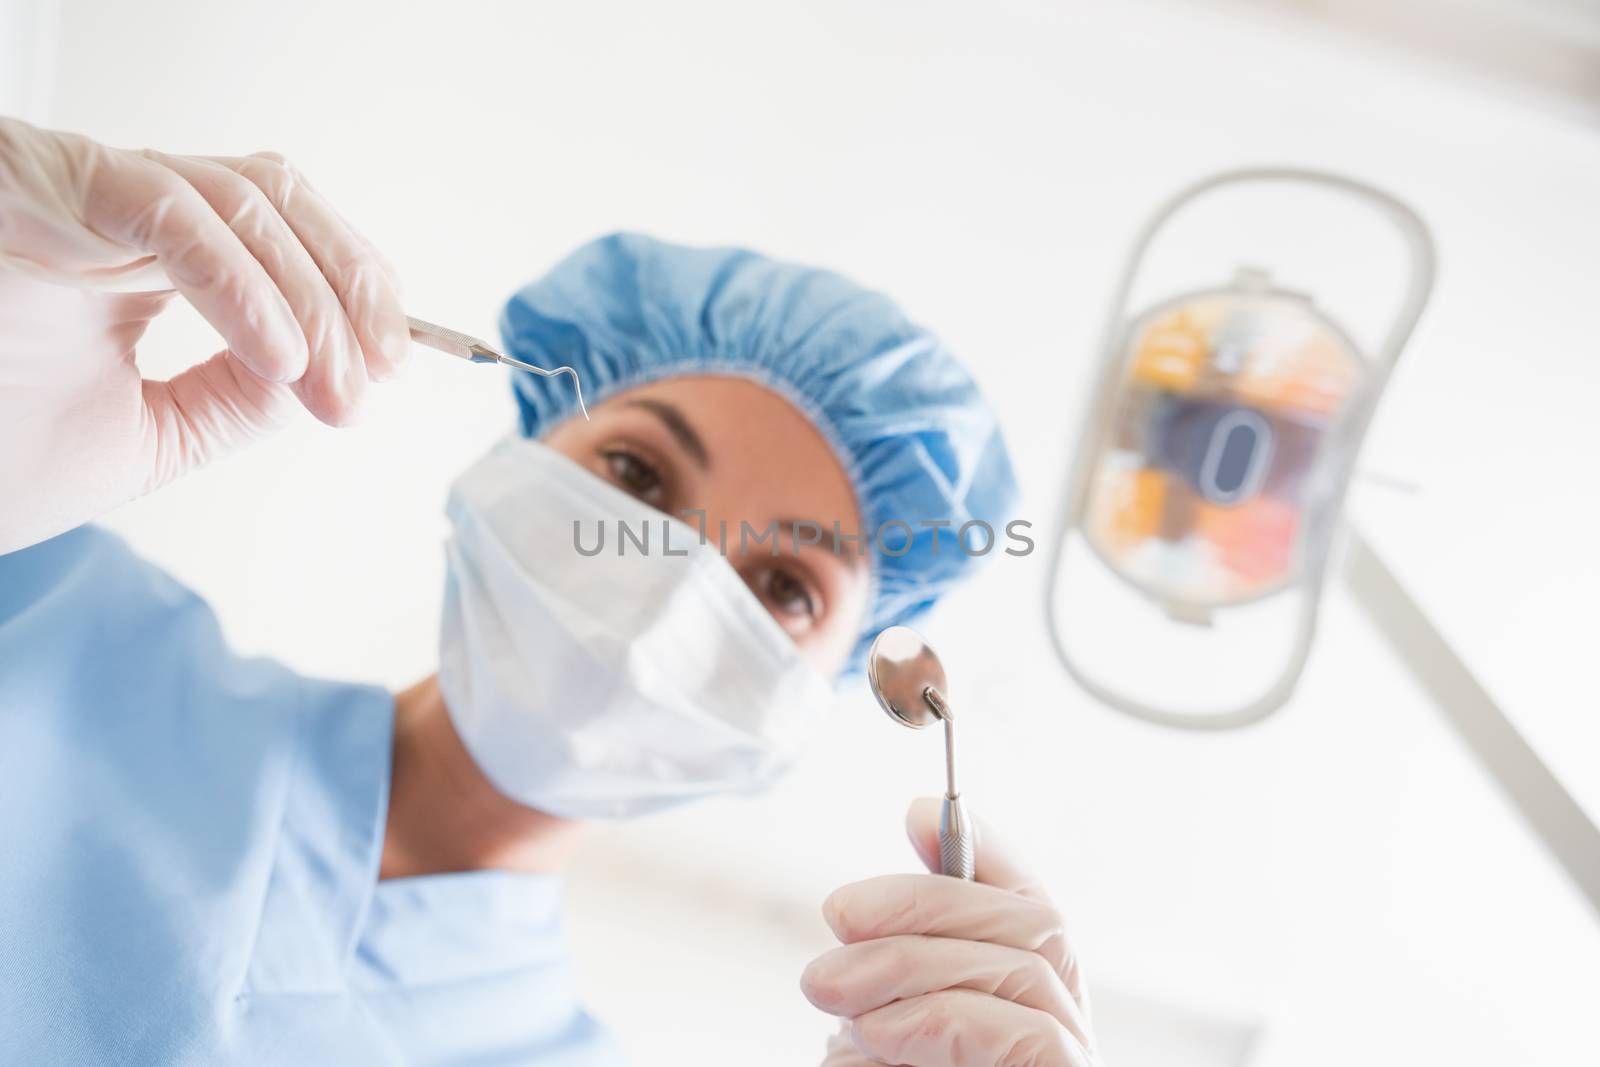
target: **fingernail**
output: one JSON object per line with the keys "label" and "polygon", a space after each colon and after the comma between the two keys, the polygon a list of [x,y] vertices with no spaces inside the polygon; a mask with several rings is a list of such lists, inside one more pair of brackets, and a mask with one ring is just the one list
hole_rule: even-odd
{"label": "fingernail", "polygon": [[812,1004],[825,1011],[838,1007],[842,1000],[842,994],[838,987],[828,980],[826,966],[819,966],[821,959],[811,961],[802,973],[800,984],[803,993]]}
{"label": "fingernail", "polygon": [[352,426],[362,421],[366,413],[366,395],[369,377],[358,349],[349,354],[347,363],[341,378],[340,390],[342,406],[340,426]]}
{"label": "fingernail", "polygon": [[391,354],[392,371],[389,376],[390,380],[401,378],[408,373],[412,362],[412,344],[409,329],[402,326],[398,331],[394,331],[386,346],[386,351]]}
{"label": "fingernail", "polygon": [[830,929],[842,940],[845,938],[842,928],[844,918],[841,912],[841,906],[838,898],[839,894],[837,890],[824,900],[821,907],[822,917]]}
{"label": "fingernail", "polygon": [[273,301],[266,332],[273,349],[271,365],[282,368],[273,380],[283,383],[296,381],[305,374],[309,361],[309,350],[303,330],[287,302],[279,295]]}
{"label": "fingernail", "polygon": [[368,368],[373,380],[382,383],[394,381],[404,377],[410,366],[411,339],[409,329],[403,326],[377,329],[377,343],[380,355],[377,368]]}
{"label": "fingernail", "polygon": [[345,402],[338,414],[336,425],[341,428],[347,428],[359,425],[365,421],[369,407],[363,398],[357,398]]}

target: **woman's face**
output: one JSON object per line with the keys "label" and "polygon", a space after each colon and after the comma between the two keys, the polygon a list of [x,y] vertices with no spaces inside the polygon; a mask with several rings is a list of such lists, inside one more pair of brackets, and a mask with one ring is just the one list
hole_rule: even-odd
{"label": "woman's face", "polygon": [[[699,529],[703,512],[706,535],[713,545],[726,522],[726,558],[818,671],[831,678],[843,668],[859,634],[866,605],[869,560],[859,552],[862,520],[847,477],[830,447],[805,416],[779,395],[743,378],[688,375],[646,384],[613,396],[591,410],[592,420],[568,419],[545,436],[544,443],[647,504],[686,521]],[[755,540],[772,529],[778,530],[778,552],[773,555],[773,539]],[[834,547],[834,525],[846,539]],[[740,539],[741,524],[749,524],[749,537]]]}

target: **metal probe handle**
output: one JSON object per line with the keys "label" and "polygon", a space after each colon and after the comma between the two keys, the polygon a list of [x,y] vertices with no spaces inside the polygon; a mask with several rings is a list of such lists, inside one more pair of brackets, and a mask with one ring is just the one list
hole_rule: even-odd
{"label": "metal probe handle", "polygon": [[975,855],[972,829],[960,797],[947,795],[944,799],[940,825],[940,848],[941,874],[970,881],[975,879]]}
{"label": "metal probe handle", "polygon": [[569,375],[572,379],[579,409],[586,421],[590,418],[583,398],[581,380],[573,367],[542,368],[499,352],[480,339],[427,321],[407,316],[410,337],[419,344],[474,363],[498,363],[546,377]]}
{"label": "metal probe handle", "polygon": [[954,753],[953,715],[948,704],[936,688],[929,686],[924,690],[923,697],[943,721],[945,730],[947,785],[942,807],[939,834],[941,874],[970,881],[975,879],[975,852],[973,828],[956,787]]}

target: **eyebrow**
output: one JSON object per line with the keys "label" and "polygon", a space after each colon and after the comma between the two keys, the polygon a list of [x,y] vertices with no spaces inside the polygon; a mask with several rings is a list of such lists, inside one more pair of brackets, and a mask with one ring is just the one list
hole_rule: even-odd
{"label": "eyebrow", "polygon": [[710,457],[703,441],[679,408],[669,403],[651,398],[638,398],[627,401],[626,406],[641,408],[657,416],[678,443],[702,469],[710,469]]}
{"label": "eyebrow", "polygon": [[839,546],[830,529],[815,521],[795,519],[781,519],[775,524],[780,530],[789,534],[792,543],[797,528],[804,525],[808,531],[815,530],[821,535],[817,546],[828,549],[831,554],[842,560],[848,560],[853,567],[865,566],[866,556],[855,551],[840,551]]}

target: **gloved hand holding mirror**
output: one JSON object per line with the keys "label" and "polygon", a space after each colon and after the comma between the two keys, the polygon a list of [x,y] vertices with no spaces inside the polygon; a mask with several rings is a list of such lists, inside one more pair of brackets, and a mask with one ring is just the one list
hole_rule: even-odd
{"label": "gloved hand holding mirror", "polygon": [[[827,898],[822,915],[842,945],[813,960],[802,975],[802,991],[816,1007],[844,1021],[829,1043],[823,1067],[866,1067],[883,1063],[919,1067],[1093,1067],[1097,1060],[1087,987],[1061,915],[1050,898],[986,825],[977,825],[974,881],[933,874],[890,874],[844,886]],[[931,872],[941,870],[940,825],[943,801],[925,797],[910,806],[906,828],[915,852]]]}

